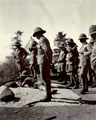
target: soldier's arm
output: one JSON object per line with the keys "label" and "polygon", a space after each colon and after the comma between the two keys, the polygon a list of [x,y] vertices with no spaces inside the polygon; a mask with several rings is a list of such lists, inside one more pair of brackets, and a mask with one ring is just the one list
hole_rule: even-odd
{"label": "soldier's arm", "polygon": [[26,50],[24,48],[22,52],[23,55],[22,56],[24,60],[26,58],[28,54]]}
{"label": "soldier's arm", "polygon": [[45,40],[43,38],[40,40],[40,44],[39,44],[41,48],[45,51],[48,51],[48,46]]}
{"label": "soldier's arm", "polygon": [[92,49],[90,45],[87,45],[85,48],[84,55],[89,56],[87,55],[91,55],[91,51]]}

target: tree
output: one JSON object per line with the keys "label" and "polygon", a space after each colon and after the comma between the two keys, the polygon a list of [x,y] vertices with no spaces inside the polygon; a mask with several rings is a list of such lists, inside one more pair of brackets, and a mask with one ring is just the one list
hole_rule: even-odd
{"label": "tree", "polygon": [[12,43],[13,41],[12,45],[13,53],[15,51],[16,47],[15,48],[15,43],[20,43],[18,44],[22,45],[21,42],[22,42],[21,37],[23,33],[23,31],[22,33],[19,29],[15,34],[17,35],[12,38]]}
{"label": "tree", "polygon": [[63,42],[65,46],[65,42],[66,38],[64,37],[66,37],[66,33],[60,32],[58,32],[54,41],[54,46],[58,47],[54,49],[53,50],[53,57],[52,62],[55,63],[57,62],[60,51],[59,48],[60,44]]}
{"label": "tree", "polygon": [[66,37],[65,39],[66,35],[66,33],[60,32],[58,32],[54,41],[54,46],[59,47],[60,43],[63,42],[65,44]]}

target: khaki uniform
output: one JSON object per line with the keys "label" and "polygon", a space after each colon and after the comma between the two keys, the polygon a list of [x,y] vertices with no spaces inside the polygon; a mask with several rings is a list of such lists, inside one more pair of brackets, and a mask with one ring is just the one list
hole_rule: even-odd
{"label": "khaki uniform", "polygon": [[30,52],[30,59],[29,64],[30,62],[30,67],[32,74],[33,77],[37,79],[37,74],[39,70],[36,68],[38,68],[37,61],[37,56],[36,58],[37,54],[37,47],[36,46],[34,47],[31,46],[31,48],[29,48]]}
{"label": "khaki uniform", "polygon": [[81,67],[80,74],[82,81],[83,85],[82,86],[82,91],[86,92],[87,90],[88,92],[88,80],[87,75],[90,68],[90,61],[91,49],[90,45],[86,42],[85,42],[80,49],[79,54],[80,52],[80,58],[81,62],[80,60],[81,64]]}
{"label": "khaki uniform", "polygon": [[91,55],[91,65],[92,69],[94,72],[94,83],[96,86],[96,40],[93,45],[93,47]]}
{"label": "khaki uniform", "polygon": [[22,72],[25,68],[24,63],[25,65],[25,61],[24,61],[27,55],[27,53],[24,48],[20,48],[19,50],[18,47],[14,53],[14,56],[16,64],[18,68],[20,74],[20,76]]}
{"label": "khaki uniform", "polygon": [[[78,74],[77,76],[78,72],[77,74],[78,66],[79,59],[78,58],[79,54],[77,50],[77,45],[76,47],[75,43],[73,47],[67,45],[68,48],[66,49],[70,52],[67,53],[66,62],[66,72],[69,74],[70,78],[70,85],[72,85],[72,87],[75,83],[75,87],[79,87],[78,84],[79,86],[78,78]],[[74,59],[73,60],[73,58],[74,58]]]}
{"label": "khaki uniform", "polygon": [[42,36],[39,40],[39,44],[37,45],[39,45],[38,50],[38,55],[37,59],[38,61],[40,72],[40,74],[41,80],[45,81],[44,82],[46,87],[47,97],[51,97],[51,88],[50,73],[50,66],[52,58],[52,52],[49,41],[48,40],[46,37]]}
{"label": "khaki uniform", "polygon": [[61,50],[57,61],[58,62],[57,66],[57,70],[60,74],[61,81],[63,81],[68,82],[65,80],[67,80],[66,76],[66,72],[65,68],[66,64],[66,56],[67,52],[65,48],[64,50]]}
{"label": "khaki uniform", "polygon": [[[92,68],[91,64],[90,62],[90,67],[88,77],[88,85],[94,86],[93,85],[95,82],[95,77],[94,79],[95,74],[93,69]],[[88,44],[90,45],[91,51],[92,52],[94,42],[95,41],[91,38]],[[91,57],[90,58],[91,60]]]}

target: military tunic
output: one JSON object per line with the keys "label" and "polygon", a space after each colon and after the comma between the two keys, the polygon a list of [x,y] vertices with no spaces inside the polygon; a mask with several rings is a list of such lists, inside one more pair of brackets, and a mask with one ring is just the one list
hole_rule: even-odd
{"label": "military tunic", "polygon": [[66,49],[61,49],[60,52],[57,62],[57,71],[59,72],[61,81],[63,81],[67,82],[66,73],[65,66],[66,68],[66,56],[67,52]]}
{"label": "military tunic", "polygon": [[94,40],[94,42],[91,55],[91,67],[94,73],[94,83],[96,87],[96,40]]}
{"label": "military tunic", "polygon": [[70,85],[72,85],[72,87],[75,83],[75,87],[73,88],[78,88],[79,87],[78,84],[79,84],[78,79],[78,74],[77,76],[78,73],[77,72],[79,59],[78,58],[79,54],[77,50],[77,47],[75,43],[73,45],[73,42],[71,47],[71,43],[67,45],[67,49],[68,51],[66,58],[66,72],[69,74],[70,78]]}
{"label": "military tunic", "polygon": [[79,54],[80,52],[80,61],[81,59],[80,63],[81,61],[81,66],[80,75],[82,80],[83,86],[82,87],[82,91],[86,92],[87,90],[88,92],[88,80],[87,75],[90,68],[90,61],[91,49],[90,45],[86,42],[85,42],[80,49]]}

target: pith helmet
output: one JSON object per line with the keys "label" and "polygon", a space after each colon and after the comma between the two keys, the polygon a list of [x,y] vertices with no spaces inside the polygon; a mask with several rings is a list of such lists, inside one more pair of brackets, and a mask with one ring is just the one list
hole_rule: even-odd
{"label": "pith helmet", "polygon": [[82,39],[88,39],[86,35],[87,34],[82,33],[81,35],[80,33],[79,40]]}
{"label": "pith helmet", "polygon": [[89,29],[89,35],[91,35],[96,33],[96,25],[91,25]]}
{"label": "pith helmet", "polygon": [[25,76],[29,76],[29,73],[25,70],[24,70],[21,75],[21,77]]}
{"label": "pith helmet", "polygon": [[39,27],[38,27],[34,30],[33,37],[35,37],[37,33],[43,34],[47,32],[46,31]]}
{"label": "pith helmet", "polygon": [[67,38],[66,43],[74,43],[73,39],[71,38]]}

